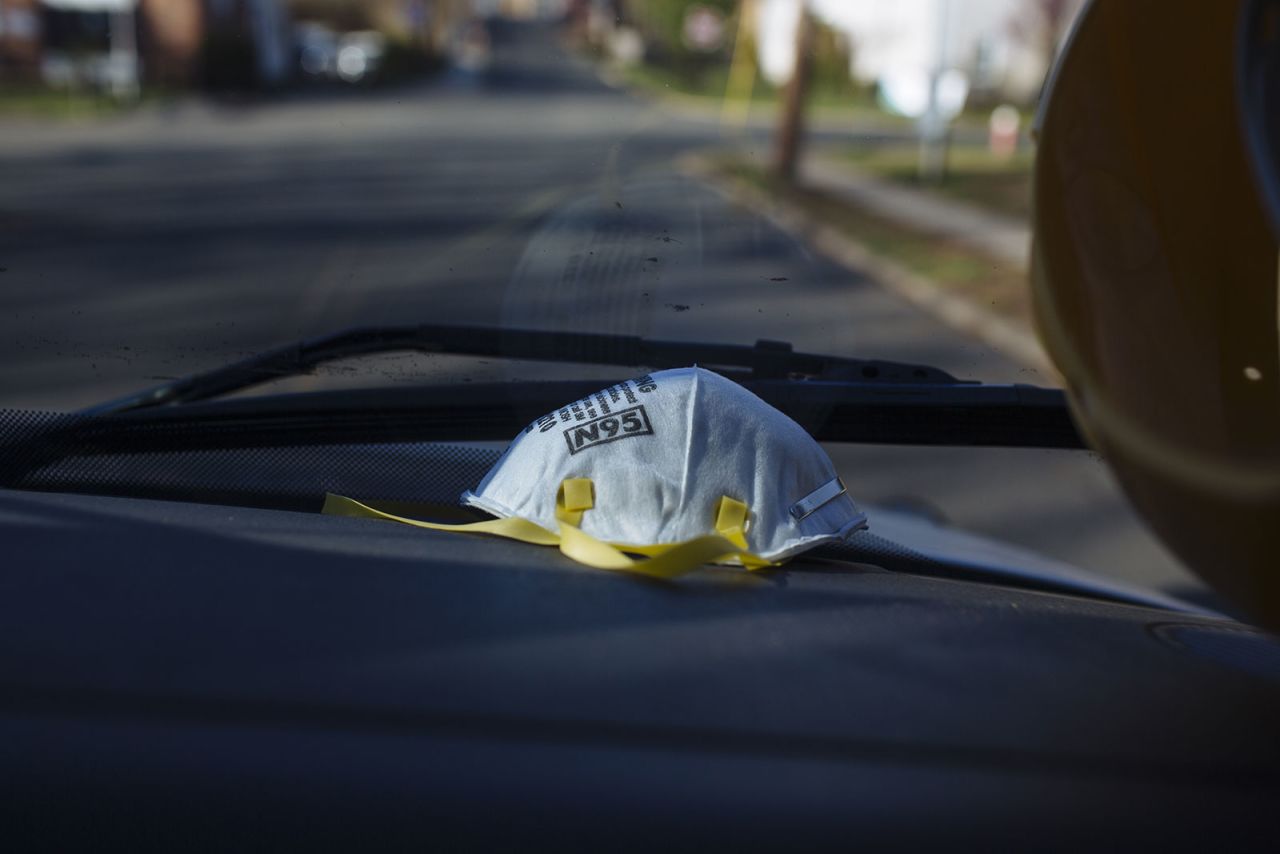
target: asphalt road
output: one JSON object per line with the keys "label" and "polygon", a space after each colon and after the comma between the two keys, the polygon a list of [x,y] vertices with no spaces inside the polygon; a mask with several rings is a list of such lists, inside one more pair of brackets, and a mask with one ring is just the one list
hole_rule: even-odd
{"label": "asphalt road", "polygon": [[[787,339],[803,350],[926,362],[974,379],[1035,382],[1035,375],[896,298],[863,277],[821,259],[766,222],[678,174],[677,156],[717,141],[715,124],[614,91],[559,49],[549,30],[506,28],[498,33],[494,67],[486,81],[450,77],[411,89],[303,94],[238,106],[191,102],[91,125],[5,123],[0,134],[0,407],[67,410],[216,365],[292,339],[358,324],[446,322],[625,333],[667,338],[751,343],[758,338]],[[1087,454],[1034,451],[830,447],[855,497],[935,508],[958,526],[1024,545],[1115,577],[1173,589],[1194,583],[1136,521],[1101,462]],[[393,356],[293,381],[291,388],[378,382],[464,381],[546,375],[546,366]]]}

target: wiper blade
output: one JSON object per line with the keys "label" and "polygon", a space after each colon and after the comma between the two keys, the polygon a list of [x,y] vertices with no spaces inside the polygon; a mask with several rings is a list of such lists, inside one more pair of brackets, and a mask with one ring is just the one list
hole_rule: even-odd
{"label": "wiper blade", "polygon": [[903,384],[968,384],[937,368],[914,364],[797,353],[788,342],[761,340],[750,346],[653,340],[634,336],[445,325],[419,325],[358,328],[281,347],[217,369],[193,375],[84,410],[83,415],[105,415],[145,408],[209,400],[279,379],[307,374],[319,365],[356,356],[395,352],[408,352],[665,369],[697,364],[704,367],[748,370],[753,380],[800,378]]}
{"label": "wiper blade", "polygon": [[541,415],[609,384],[599,381],[549,381],[324,392],[214,402],[210,399],[285,377],[302,374],[323,363],[359,355],[399,351],[600,364],[656,369],[698,364],[720,370],[802,424],[819,441],[948,446],[988,446],[1081,449],[1088,447],[1072,419],[1063,391],[1026,385],[990,385],[961,380],[931,366],[796,353],[786,343],[763,341],[747,346],[661,341],[625,336],[446,326],[406,326],[352,330],[284,347],[210,372],[195,375],[78,413],[56,444],[40,439],[39,459],[128,448],[142,435],[148,448],[228,447],[242,440],[252,445],[508,439]]}
{"label": "wiper blade", "polygon": [[632,337],[422,326],[355,330],[276,350],[211,372],[196,375],[75,414],[0,441],[0,485],[20,489],[39,471],[64,459],[87,456],[258,447],[508,439],[543,414],[613,383],[598,380],[550,381],[368,389],[211,401],[214,397],[306,371],[326,362],[355,355],[402,350],[602,363],[655,368],[700,364],[711,367],[748,369],[748,377],[721,370],[798,422],[818,441],[944,446],[989,446],[1082,449],[1088,447],[1072,419],[1063,391],[1024,385],[989,385],[962,381],[928,366],[793,353],[788,345],[761,341],[753,347],[656,341]]}
{"label": "wiper blade", "polygon": [[[98,453],[130,446],[156,450],[326,444],[473,441],[508,441],[543,415],[623,379],[479,383],[456,386],[404,386],[224,400],[147,410],[100,418],[86,418],[76,441]],[[793,419],[821,442],[973,447],[1085,448],[1060,390],[1021,385],[954,385],[771,380],[742,380],[743,386]]]}
{"label": "wiper blade", "polygon": [[[42,473],[55,472],[57,463],[69,459],[257,448],[368,445],[458,441],[508,441],[540,416],[619,380],[515,382],[327,391],[203,402],[98,416],[71,414],[36,421],[27,429],[0,429],[0,487],[40,488]],[[1014,385],[742,380],[745,387],[793,419],[821,442],[965,447],[1086,448],[1060,390]]]}

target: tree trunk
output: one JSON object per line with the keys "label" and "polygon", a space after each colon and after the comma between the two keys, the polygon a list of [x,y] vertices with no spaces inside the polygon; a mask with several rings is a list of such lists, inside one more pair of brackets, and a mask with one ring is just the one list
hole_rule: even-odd
{"label": "tree trunk", "polygon": [[803,141],[804,110],[812,69],[812,53],[815,35],[815,23],[805,0],[801,0],[800,20],[797,27],[795,64],[792,76],[785,90],[779,124],[776,132],[773,162],[773,173],[778,179],[790,183],[795,180],[799,156]]}

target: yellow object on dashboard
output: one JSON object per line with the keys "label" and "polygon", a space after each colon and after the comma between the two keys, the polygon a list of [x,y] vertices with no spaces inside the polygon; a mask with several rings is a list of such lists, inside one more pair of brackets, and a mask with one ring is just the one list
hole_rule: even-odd
{"label": "yellow object on dashboard", "polygon": [[1246,139],[1239,73],[1239,52],[1250,38],[1272,46],[1280,36],[1280,15],[1243,0],[1095,0],[1083,13],[1049,84],[1042,108],[1035,179],[1033,285],[1036,319],[1045,345],[1065,379],[1076,417],[1095,446],[1106,456],[1137,509],[1183,561],[1230,598],[1274,627],[1280,626],[1280,335],[1277,318],[1277,241],[1267,216],[1261,165]]}
{"label": "yellow object on dashboard", "polygon": [[[708,563],[731,558],[752,571],[777,565],[749,552],[743,533],[749,511],[746,505],[726,496],[721,498],[716,509],[715,532],[677,543],[639,545],[605,542],[582,531],[579,526],[583,512],[594,508],[594,488],[589,478],[573,478],[562,481],[555,506],[559,532],[554,532],[525,519],[513,517],[458,524],[432,523],[391,514],[346,497],[328,494],[321,512],[326,514],[387,520],[436,531],[487,534],[535,545],[558,546],[562,553],[581,564],[595,568],[624,572],[660,579],[670,579],[684,575]],[[644,555],[643,559],[635,559],[631,554]]]}
{"label": "yellow object on dashboard", "polygon": [[[464,492],[460,501],[497,518],[459,526],[397,520],[437,530],[492,534],[535,544],[557,545],[565,556],[591,567],[670,579],[710,562],[736,564],[753,571],[772,566],[825,543],[841,541],[867,524],[822,447],[798,424],[732,380],[696,366],[659,371],[613,385],[547,413],[521,431],[475,489]],[[396,519],[348,499],[329,495],[324,512]]]}

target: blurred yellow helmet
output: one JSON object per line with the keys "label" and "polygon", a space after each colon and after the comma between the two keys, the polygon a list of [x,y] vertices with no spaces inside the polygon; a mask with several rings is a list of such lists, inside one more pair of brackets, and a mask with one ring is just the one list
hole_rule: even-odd
{"label": "blurred yellow helmet", "polygon": [[1065,380],[1077,419],[1095,447],[1107,458],[1135,506],[1182,560],[1229,598],[1273,628],[1280,627],[1280,322],[1278,313],[1277,180],[1280,103],[1280,1],[1257,0],[1095,0],[1083,11],[1050,81],[1042,106],[1035,184],[1034,304],[1041,337]]}

